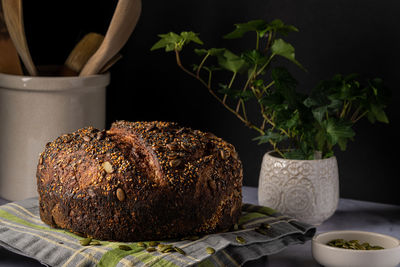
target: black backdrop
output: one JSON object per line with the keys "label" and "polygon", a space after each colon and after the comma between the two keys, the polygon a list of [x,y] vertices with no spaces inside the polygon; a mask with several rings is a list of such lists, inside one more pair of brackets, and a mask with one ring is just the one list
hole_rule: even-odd
{"label": "black backdrop", "polygon": [[[365,120],[356,125],[356,140],[350,143],[346,152],[336,151],[339,167],[341,197],[400,204],[399,187],[395,185],[398,178],[398,134],[396,127],[399,123],[397,108],[399,97],[397,82],[399,74],[400,20],[400,2],[393,0],[305,0],[301,1],[291,0],[217,0],[188,1],[182,0],[144,0],[141,18],[132,36],[122,51],[124,57],[111,70],[111,83],[108,88],[107,99],[107,126],[116,119],[135,120],[162,120],[175,121],[193,128],[210,131],[232,143],[236,146],[244,165],[245,185],[257,186],[262,155],[271,147],[257,145],[252,139],[256,135],[216,102],[202,86],[178,69],[174,62],[174,56],[161,51],[149,52],[150,48],[158,39],[157,34],[172,31],[192,30],[201,34],[201,38],[211,47],[219,47],[233,44],[223,40],[219,37],[233,30],[233,24],[261,18],[267,20],[278,18],[299,28],[301,32],[292,34],[286,39],[295,46],[297,59],[309,70],[307,74],[295,68],[290,68],[293,75],[300,83],[299,90],[307,91],[320,80],[329,78],[336,73],[350,73],[354,72],[381,77],[394,94],[388,112],[390,125],[377,124],[371,125]],[[73,47],[86,32],[95,31],[104,34],[117,1],[72,0],[48,1],[25,1],[25,25],[33,60],[38,64],[61,64]],[[185,60],[190,63],[192,58],[187,56]]]}

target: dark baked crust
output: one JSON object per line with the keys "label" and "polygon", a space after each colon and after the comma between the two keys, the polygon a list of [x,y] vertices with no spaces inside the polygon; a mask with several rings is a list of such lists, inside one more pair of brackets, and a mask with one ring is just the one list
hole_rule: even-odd
{"label": "dark baked crust", "polygon": [[47,145],[39,160],[37,175],[41,219],[47,224],[99,239],[125,241],[156,240],[216,232],[228,229],[239,220],[241,207],[242,165],[233,146],[212,134],[180,127],[176,123],[158,122],[134,122],[118,121],[107,131],[99,131],[91,127],[81,129],[71,134],[63,135]]}

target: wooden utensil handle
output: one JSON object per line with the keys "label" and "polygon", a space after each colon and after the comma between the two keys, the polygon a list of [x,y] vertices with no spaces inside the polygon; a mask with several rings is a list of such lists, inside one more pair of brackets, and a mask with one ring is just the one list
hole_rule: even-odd
{"label": "wooden utensil handle", "polygon": [[96,52],[89,60],[81,72],[79,76],[86,76],[98,73],[109,60],[118,53],[120,49],[124,46],[134,29],[139,19],[141,11],[141,0],[119,0],[103,42]]}

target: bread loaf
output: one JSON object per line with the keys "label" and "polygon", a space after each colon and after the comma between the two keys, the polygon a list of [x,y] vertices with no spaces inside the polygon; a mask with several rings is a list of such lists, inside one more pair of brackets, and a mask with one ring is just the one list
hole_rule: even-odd
{"label": "bread loaf", "polygon": [[98,239],[120,241],[158,240],[210,233],[227,230],[238,221],[241,209],[242,165],[233,146],[212,134],[181,127],[175,123],[163,122],[134,122],[118,121],[107,131],[100,131],[91,127],[81,129],[71,134],[66,134],[47,144],[39,160],[37,175],[41,219],[49,225]]}

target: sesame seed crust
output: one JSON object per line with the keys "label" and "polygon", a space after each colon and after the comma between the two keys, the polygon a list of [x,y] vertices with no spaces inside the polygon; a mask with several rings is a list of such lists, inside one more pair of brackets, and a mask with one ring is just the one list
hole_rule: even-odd
{"label": "sesame seed crust", "polygon": [[39,159],[37,175],[41,219],[47,224],[99,239],[124,241],[155,240],[210,233],[227,230],[239,220],[241,206],[242,166],[235,148],[230,144],[212,134],[179,126],[172,122],[138,122],[116,121],[108,131],[100,131],[91,127],[84,128],[70,134],[66,134],[47,144]]}

